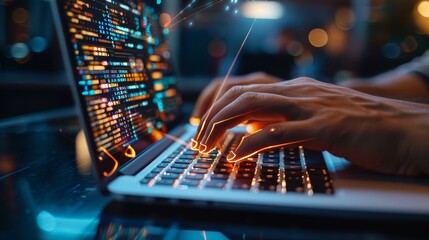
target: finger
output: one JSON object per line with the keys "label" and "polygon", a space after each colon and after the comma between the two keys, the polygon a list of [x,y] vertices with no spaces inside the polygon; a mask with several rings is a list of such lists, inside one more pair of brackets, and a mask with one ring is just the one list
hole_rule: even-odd
{"label": "finger", "polygon": [[[212,107],[203,119],[209,122],[213,116],[239,97],[243,95],[251,92],[260,93],[265,93],[274,94],[278,95],[283,96],[289,92],[295,90],[296,86],[295,85],[289,86],[283,86],[279,83],[275,83],[271,84],[261,84],[241,85],[237,85],[231,88],[217,101],[216,101]],[[248,103],[243,103],[246,104]]]}
{"label": "finger", "polygon": [[[208,122],[210,122],[213,115],[222,109],[224,109],[226,105],[230,104],[232,102],[237,98],[243,93],[247,92],[250,88],[246,86],[247,87],[241,86],[235,86],[229,90],[228,91],[224,96],[222,96],[220,100],[215,103],[214,104],[209,111],[205,113],[203,117],[202,117],[195,136],[192,140],[192,143],[191,148],[194,150],[198,150],[198,146],[200,143],[203,136],[201,132],[206,131],[206,126]],[[264,89],[260,89],[258,90],[265,91],[265,89]],[[205,148],[205,144],[201,147]]]}
{"label": "finger", "polygon": [[216,92],[221,84],[220,80],[214,80],[204,89],[198,98],[194,107],[194,109],[191,115],[192,117],[197,118],[201,118],[203,115],[208,109],[214,99]]}
{"label": "finger", "polygon": [[[214,80],[202,93],[196,102],[194,110],[191,116],[195,118],[201,118],[203,115],[217,99],[215,99],[217,95],[218,99],[224,95],[231,87],[235,86],[239,86],[253,84],[264,84],[280,82],[282,80],[262,73],[253,73],[242,76],[230,78],[229,80],[221,79]],[[222,81],[226,81],[223,86],[221,89]]]}
{"label": "finger", "polygon": [[230,152],[227,157],[227,161],[233,162],[240,161],[262,151],[283,146],[294,147],[304,145],[316,150],[322,150],[323,146],[320,146],[318,140],[317,131],[318,125],[314,123],[314,119],[308,119],[303,121],[291,121],[273,124],[253,134],[243,137],[239,145],[235,150]]}
{"label": "finger", "polygon": [[271,124],[275,123],[275,121],[257,121],[251,120],[253,121],[248,121],[245,127],[246,127],[246,132],[250,134],[252,134],[266,127]]}
{"label": "finger", "polygon": [[263,93],[248,92],[243,94],[235,100],[226,106],[213,116],[209,118],[205,119],[205,125],[197,141],[202,143],[203,149],[206,145],[210,149],[221,137],[225,133],[227,129],[231,128],[246,120],[269,121],[285,121],[289,112],[296,112],[298,108],[298,104],[304,100],[302,100],[297,98],[293,99],[275,94]]}

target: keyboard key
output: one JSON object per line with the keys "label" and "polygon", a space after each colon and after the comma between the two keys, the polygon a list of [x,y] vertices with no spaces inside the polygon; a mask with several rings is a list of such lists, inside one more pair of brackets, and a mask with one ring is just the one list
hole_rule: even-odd
{"label": "keyboard key", "polygon": [[277,185],[277,178],[273,179],[267,179],[261,178],[263,179],[259,179],[258,182],[261,184],[273,184]]}
{"label": "keyboard key", "polygon": [[214,174],[213,174],[209,177],[212,179],[228,179],[230,175],[229,173],[216,173]]}
{"label": "keyboard key", "polygon": [[169,165],[167,164],[169,163],[161,163],[156,166],[162,168],[163,168]]}
{"label": "keyboard key", "polygon": [[261,171],[261,173],[273,173],[278,174],[279,170],[278,168],[262,168]]}
{"label": "keyboard key", "polygon": [[163,173],[165,174],[161,175],[161,179],[176,179],[180,177],[180,174],[172,173]]}
{"label": "keyboard key", "polygon": [[240,167],[239,169],[238,167],[238,173],[253,173],[255,172],[255,168],[244,168]]}
{"label": "keyboard key", "polygon": [[273,163],[263,163],[260,165],[264,168],[279,168],[279,164]]}
{"label": "keyboard key", "polygon": [[232,163],[219,163],[215,166],[218,168],[233,168],[234,166],[234,164]]}
{"label": "keyboard key", "polygon": [[155,173],[159,173],[163,170],[165,169],[163,168],[158,168],[158,167],[154,169],[150,172]]}
{"label": "keyboard key", "polygon": [[301,161],[296,160],[293,160],[289,161],[284,161],[284,164],[287,165],[294,165],[301,166]]}
{"label": "keyboard key", "polygon": [[182,155],[178,158],[181,159],[188,159],[192,160],[196,157],[195,156],[191,155]]}
{"label": "keyboard key", "polygon": [[205,163],[198,163],[194,165],[193,168],[203,168],[207,169],[211,167],[211,164]]}
{"label": "keyboard key", "polygon": [[208,188],[222,188],[226,185],[227,181],[225,180],[214,180],[207,182],[207,183],[205,187]]}
{"label": "keyboard key", "polygon": [[277,184],[265,183],[259,185],[259,190],[264,191],[276,191],[277,189]]}
{"label": "keyboard key", "polygon": [[302,166],[300,165],[285,165],[285,170],[296,170],[294,171],[298,170],[302,170]]}
{"label": "keyboard key", "polygon": [[220,163],[229,163],[226,158],[227,157],[222,157],[217,161]]}
{"label": "keyboard key", "polygon": [[263,158],[262,162],[265,163],[273,163],[278,164],[279,163],[279,159],[267,158]]}
{"label": "keyboard key", "polygon": [[261,174],[260,177],[262,179],[272,179],[276,180],[278,179],[278,175],[276,174]]}
{"label": "keyboard key", "polygon": [[300,176],[300,178],[303,174],[302,170],[287,170],[286,168],[285,172],[286,176]]}
{"label": "keyboard key", "polygon": [[234,189],[238,189],[247,190],[251,188],[251,183],[252,183],[251,179],[247,180],[249,179],[238,179],[240,180],[235,180],[232,187]]}
{"label": "keyboard key", "polygon": [[326,165],[323,156],[324,155],[320,152],[310,150],[306,150],[304,151],[305,161],[308,168],[326,168]]}
{"label": "keyboard key", "polygon": [[311,175],[309,176],[314,175],[328,175],[328,171],[325,169],[308,168],[307,168],[307,172]]}
{"label": "keyboard key", "polygon": [[200,180],[194,179],[185,179],[181,181],[180,185],[185,185],[189,187],[196,187],[200,184]]}
{"label": "keyboard key", "polygon": [[256,162],[244,161],[246,162],[240,162],[239,166],[245,168],[255,168],[257,164]]}
{"label": "keyboard key", "polygon": [[198,158],[197,163],[206,163],[211,164],[215,161],[214,160],[208,159],[199,159]]}
{"label": "keyboard key", "polygon": [[164,160],[163,159],[162,163],[169,163],[174,159],[172,158],[168,158]]}
{"label": "keyboard key", "polygon": [[237,173],[236,178],[237,179],[245,179],[243,178],[253,179],[254,175],[254,173],[247,173],[243,172],[245,173]]}
{"label": "keyboard key", "polygon": [[161,179],[157,181],[156,184],[157,185],[161,185],[170,186],[174,184],[175,180],[176,179]]}
{"label": "keyboard key", "polygon": [[169,173],[174,173],[179,174],[183,173],[185,169],[173,168],[169,168],[171,169],[167,169],[166,172]]}
{"label": "keyboard key", "polygon": [[216,168],[212,171],[215,173],[230,173],[232,172],[232,168]]}
{"label": "keyboard key", "polygon": [[189,165],[188,164],[174,163],[171,167],[173,168],[186,169]]}
{"label": "keyboard key", "polygon": [[179,159],[174,162],[176,163],[185,164],[189,164],[194,160],[190,159]]}
{"label": "keyboard key", "polygon": [[293,182],[297,183],[301,182],[302,184],[303,178],[303,177],[299,175],[300,176],[296,175],[298,176],[292,176],[288,175],[290,176],[286,176],[286,183]]}
{"label": "keyboard key", "polygon": [[205,177],[205,174],[197,173],[188,173],[185,177],[186,179],[201,180]]}
{"label": "keyboard key", "polygon": [[190,173],[194,173],[205,174],[208,172],[208,169],[204,169],[198,168],[196,169],[192,169],[191,168]]}
{"label": "keyboard key", "polygon": [[217,155],[217,153],[211,153],[209,154],[203,154],[202,153],[201,158],[208,158],[212,159],[216,157]]}

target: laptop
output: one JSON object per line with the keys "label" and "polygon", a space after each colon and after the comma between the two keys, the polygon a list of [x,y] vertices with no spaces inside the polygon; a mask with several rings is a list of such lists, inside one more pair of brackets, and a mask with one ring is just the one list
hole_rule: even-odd
{"label": "laptop", "polygon": [[416,179],[376,174],[359,168],[326,152],[317,152],[302,148],[275,148],[252,156],[241,162],[229,163],[224,154],[235,148],[245,132],[239,128],[229,131],[224,137],[218,148],[209,154],[201,154],[190,149],[189,143],[196,132],[196,126],[181,121],[180,94],[177,88],[177,78],[173,70],[168,43],[169,30],[161,26],[160,21],[164,18],[161,1],[125,0],[53,0],[52,5],[57,29],[67,73],[79,111],[100,190],[115,199],[128,201],[181,203],[202,205],[210,203],[214,206],[230,206],[257,209],[271,209],[275,211],[318,211],[337,210],[341,211],[428,215],[429,211],[429,180],[424,178]]}

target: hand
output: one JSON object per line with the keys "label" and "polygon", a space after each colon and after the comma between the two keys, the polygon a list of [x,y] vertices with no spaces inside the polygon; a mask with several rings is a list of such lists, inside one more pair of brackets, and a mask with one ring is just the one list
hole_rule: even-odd
{"label": "hand", "polygon": [[365,94],[346,88],[320,82],[307,78],[300,78],[289,81],[267,84],[256,84],[236,86],[228,90],[214,105],[211,113],[204,116],[195,139],[196,146],[202,151],[212,149],[227,130],[246,120],[275,122],[252,134],[245,136],[235,151],[230,153],[227,158],[231,161],[238,161],[263,150],[278,146],[297,146],[301,145],[307,148],[321,151],[326,150],[337,156],[344,157],[352,162],[365,168],[385,173],[410,175],[429,174],[429,150],[426,144],[429,137],[429,109],[428,105],[383,98]]}
{"label": "hand", "polygon": [[208,110],[215,100],[218,94],[218,99],[225,94],[225,92],[232,88],[233,86],[237,86],[253,84],[262,84],[275,83],[281,81],[278,78],[270,77],[266,74],[262,73],[254,73],[244,76],[231,78],[226,81],[222,89],[220,89],[224,79],[220,78],[213,80],[203,91],[196,102],[193,112],[191,116],[195,118],[201,118],[204,114]]}

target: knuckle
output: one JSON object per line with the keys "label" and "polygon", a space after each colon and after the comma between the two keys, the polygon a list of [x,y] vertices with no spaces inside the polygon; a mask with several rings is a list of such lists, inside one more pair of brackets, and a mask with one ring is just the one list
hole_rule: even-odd
{"label": "knuckle", "polygon": [[232,87],[228,90],[226,94],[227,96],[232,97],[238,96],[242,94],[244,90],[244,87],[242,86],[234,86]]}
{"label": "knuckle", "polygon": [[257,101],[258,99],[258,94],[254,92],[246,92],[242,94],[241,94],[239,98],[239,101],[245,104],[253,103]]}

